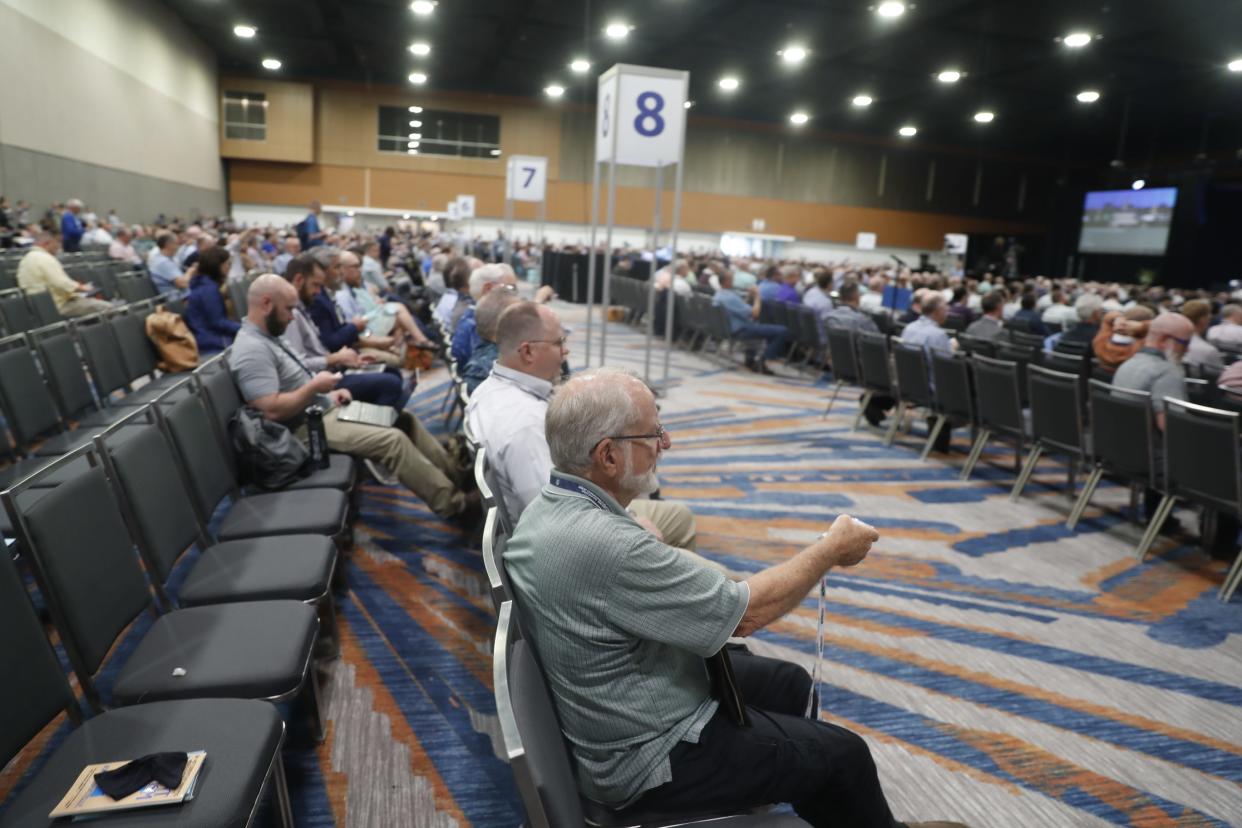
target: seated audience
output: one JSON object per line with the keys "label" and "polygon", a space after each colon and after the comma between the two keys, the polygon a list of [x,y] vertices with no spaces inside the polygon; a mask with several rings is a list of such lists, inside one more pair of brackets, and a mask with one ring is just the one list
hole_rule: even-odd
{"label": "seated audience", "polygon": [[476,330],[476,309],[474,303],[478,302],[495,288],[500,287],[517,290],[517,277],[510,266],[502,264],[489,264],[477,269],[470,274],[468,284],[472,304],[465,308],[457,323],[452,337],[450,352],[460,365],[468,361],[479,340]]}
{"label": "seated audience", "polygon": [[1065,329],[1079,321],[1076,309],[1070,305],[1070,297],[1060,289],[1051,291],[1049,305],[1044,309],[1041,315],[1041,321],[1047,326],[1060,326]]}
{"label": "seated audience", "polygon": [[747,344],[746,365],[753,371],[765,374],[774,374],[765,362],[780,357],[789,333],[784,326],[758,322],[762,301],[760,289],[751,290],[751,304],[747,303],[732,290],[732,273],[727,273],[720,275],[720,288],[714,293],[713,304],[725,309],[729,317],[730,328],[732,335],[747,339],[763,339],[767,344],[762,356],[757,354],[753,345]]}
{"label": "seated audience", "polygon": [[1025,322],[1027,332],[1044,336],[1048,336],[1050,332],[1036,309],[1037,298],[1033,292],[1028,292],[1023,294],[1020,300],[1020,309],[1013,315],[1013,320],[1018,323]]}
{"label": "seated audience", "polygon": [[471,355],[459,372],[462,379],[466,385],[468,394],[473,395],[478,386],[487,379],[498,356],[497,340],[500,317],[508,307],[523,301],[514,290],[500,289],[489,292],[480,299],[475,310],[474,323],[476,327],[478,342],[472,350]]}
{"label": "seated audience", "polygon": [[198,262],[198,272],[191,280],[184,318],[195,338],[200,354],[207,354],[221,351],[229,347],[240,327],[239,323],[229,318],[221,290],[227,279],[229,253],[226,249],[216,246],[204,251]]}
{"label": "seated audience", "polygon": [[109,246],[108,255],[112,259],[135,265],[142,265],[142,260],[131,244],[132,234],[128,228],[121,226],[117,230],[113,240]]}
{"label": "seated audience", "polygon": [[961,320],[960,326],[956,330],[962,330],[973,322],[975,314],[970,305],[970,295],[965,287],[959,286],[952,291],[948,309],[948,315]]}
{"label": "seated audience", "polygon": [[800,304],[802,300],[797,288],[802,278],[801,268],[796,266],[789,266],[781,270],[781,283],[776,293],[776,300],[792,304]]}
{"label": "seated audience", "polygon": [[818,331],[821,344],[827,344],[826,322],[833,309],[833,302],[829,295],[832,279],[831,272],[823,268],[818,268],[814,274],[814,283],[807,290],[803,296],[803,304],[814,311],[816,315]]}
{"label": "seated audience", "polygon": [[1203,336],[1208,331],[1212,312],[1211,303],[1204,299],[1196,299],[1184,303],[1181,307],[1181,313],[1189,319],[1194,327],[1194,332],[1184,358],[1184,364],[1218,370],[1224,369],[1224,361],[1221,352]]}
{"label": "seated audience", "polygon": [[762,270],[762,278],[758,280],[756,287],[760,301],[774,301],[778,299],[782,287],[781,272],[779,267],[773,263]]}
{"label": "seated audience", "polygon": [[442,276],[446,287],[443,294],[434,309],[433,314],[438,321],[452,331],[452,322],[459,301],[464,301],[472,269],[468,260],[462,257],[455,257],[447,262]]}
{"label": "seated audience", "polygon": [[388,337],[396,327],[401,337],[410,343],[430,348],[434,347],[416,324],[408,309],[401,303],[380,301],[363,282],[360,260],[354,252],[346,251],[339,255],[339,263],[342,279],[340,286],[335,293],[335,301],[345,315],[350,318],[363,317],[367,322],[366,334],[372,337]]}
{"label": "seated audience", "polygon": [[329,352],[345,347],[357,346],[360,353],[393,368],[399,368],[403,362],[396,352],[399,344],[393,336],[373,336],[368,333],[368,321],[362,316],[347,317],[333,297],[343,282],[340,264],[340,250],[321,244],[309,253],[320,265],[324,273],[323,287],[308,304],[307,311],[318,329],[320,339]]}
{"label": "seated audience", "polygon": [[1002,336],[1004,332],[1003,314],[1004,306],[1004,297],[1000,292],[992,291],[982,297],[981,304],[982,315],[968,326],[963,332],[967,336],[982,340],[992,341]]}
{"label": "seated audience", "polygon": [[1242,304],[1231,304],[1224,305],[1221,309],[1219,324],[1213,326],[1208,330],[1205,338],[1211,343],[1219,348],[1223,348],[1235,351],[1242,351]]}
{"label": "seated audience", "polygon": [[110,302],[88,296],[96,290],[92,284],[76,281],[68,275],[56,257],[60,244],[59,238],[48,231],[40,231],[35,238],[35,243],[20,261],[16,276],[18,286],[27,293],[49,292],[60,314],[67,317],[78,317],[100,312],[111,308]]}
{"label": "seated audience", "polygon": [[153,251],[149,266],[151,277],[159,294],[170,294],[175,298],[183,298],[187,295],[190,282],[197,271],[197,265],[192,265],[184,271],[174,258],[178,246],[177,237],[174,233],[165,231],[156,236],[156,247]]}
{"label": "seated audience", "polygon": [[920,346],[929,354],[933,350],[952,354],[953,344],[942,326],[949,314],[949,309],[945,301],[941,296],[933,294],[925,298],[922,304],[922,314],[918,319],[906,326],[901,335],[901,341],[908,344]]}
{"label": "seated audience", "polygon": [[477,491],[468,495],[459,488],[469,475],[454,466],[443,447],[431,436],[411,412],[402,411],[394,428],[344,422],[338,419],[339,407],[352,401],[350,390],[337,387],[343,378],[327,371],[311,371],[279,339],[292,320],[300,298],[292,284],[273,274],[262,274],[251,284],[248,294],[248,312],[229,355],[229,367],[245,401],[261,410],[268,419],[284,424],[305,440],[305,409],[313,403],[324,408],[323,425],[330,450],[378,462],[394,472],[399,480],[441,517],[459,516],[478,505]]}
{"label": "seated audience", "polygon": [[880,333],[878,326],[868,314],[859,310],[860,302],[859,285],[850,279],[840,285],[835,306],[825,318],[825,326],[855,331],[860,331],[872,333]]}
{"label": "seated audience", "polygon": [[1077,322],[1061,335],[1060,341],[1076,343],[1086,346],[1090,345],[1098,334],[1100,329],[1100,323],[1104,312],[1103,307],[1104,300],[1098,294],[1086,293],[1079,297],[1074,304],[1074,309]]}
{"label": "seated audience", "polygon": [[[381,258],[381,244],[377,241],[371,241],[364,246],[361,267],[362,279],[369,288],[374,288],[378,296],[387,296],[391,291],[391,286],[385,274]],[[386,234],[384,238],[391,238]]]}
{"label": "seated audience", "polygon": [[843,514],[821,538],[789,560],[737,582],[643,530],[625,510],[638,496],[654,489],[657,461],[669,445],[651,392],[634,377],[603,369],[573,378],[553,395],[546,414],[547,445],[555,469],[527,509],[503,555],[525,630],[538,652],[571,753],[581,794],[627,815],[627,809],[652,811],[733,810],[786,801],[811,825],[895,826],[866,742],[843,727],[805,717],[811,682],[804,671],[785,662],[748,655],[729,657],[750,725],[740,726],[713,696],[703,659],[716,658],[731,635],[751,635],[797,607],[821,576],[835,566],[853,566],[863,559],[878,536],[874,529]]}
{"label": "seated audience", "polygon": [[1163,429],[1165,398],[1180,400],[1186,399],[1185,376],[1182,364],[1195,330],[1192,322],[1180,313],[1160,314],[1150,322],[1146,336],[1137,352],[1123,363],[1113,376],[1112,384],[1118,387],[1149,392],[1159,426]]}
{"label": "seated audience", "polygon": [[279,275],[284,275],[289,262],[301,252],[301,244],[296,235],[290,235],[284,239],[284,245],[283,252],[277,255],[273,261],[273,272]]}
{"label": "seated audience", "polygon": [[1136,353],[1143,347],[1143,340],[1147,333],[1149,323],[1155,314],[1145,306],[1136,305],[1122,312],[1111,311],[1105,314],[1101,321],[1100,329],[1091,344],[1095,358],[1106,368],[1114,370]]}

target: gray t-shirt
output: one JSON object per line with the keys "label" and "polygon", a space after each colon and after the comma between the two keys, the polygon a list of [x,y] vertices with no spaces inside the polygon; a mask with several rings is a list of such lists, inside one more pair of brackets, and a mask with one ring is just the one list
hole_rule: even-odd
{"label": "gray t-shirt", "polygon": [[[248,319],[243,322],[230,350],[228,360],[233,378],[246,402],[273,394],[294,391],[306,384],[312,376],[310,370],[300,363],[271,336]],[[325,395],[317,395],[314,402],[327,410],[332,407],[331,399]]]}
{"label": "gray t-shirt", "polygon": [[1169,361],[1162,352],[1154,348],[1144,347],[1121,365],[1117,370],[1112,381],[1113,385],[1122,388],[1150,392],[1153,410],[1161,413],[1164,409],[1164,399],[1184,400],[1186,396],[1184,371],[1182,367]]}
{"label": "gray t-shirt", "polygon": [[663,543],[639,526],[612,497],[585,479],[553,471],[551,481],[525,511],[503,555],[524,628],[542,662],[566,737],[579,768],[579,786],[587,797],[616,806],[630,803],[642,793],[672,779],[668,755],[679,741],[697,743],[701,731],[717,708],[703,660],[721,649],[742,618],[749,601],[749,587]]}

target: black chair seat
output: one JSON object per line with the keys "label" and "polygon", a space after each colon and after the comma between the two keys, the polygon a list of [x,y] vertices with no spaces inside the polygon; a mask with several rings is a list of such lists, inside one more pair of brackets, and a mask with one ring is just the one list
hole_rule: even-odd
{"label": "black chair seat", "polygon": [[120,407],[112,407],[96,411],[76,421],[79,428],[86,427],[106,427],[133,413],[130,409]]}
{"label": "black chair seat", "polygon": [[[34,451],[36,458],[50,458],[62,456],[92,442],[95,435],[102,431],[104,427],[91,425],[54,435],[41,443]],[[131,427],[121,426],[112,439],[113,444],[120,444],[135,433]],[[62,480],[65,476],[64,469],[57,473]],[[86,463],[86,458],[80,458],[75,463]],[[39,485],[52,485],[47,481],[42,481]]]}
{"label": "black chair seat", "polygon": [[274,535],[306,534],[335,535],[343,529],[349,501],[343,492],[333,489],[308,489],[303,491],[260,494],[242,498],[234,502],[216,535],[220,541]]}
{"label": "black chair seat", "polygon": [[[119,706],[162,700],[192,698],[277,698],[298,690],[307,669],[307,657],[318,627],[315,608],[297,601],[266,601],[185,608],[159,617],[121,669],[113,690],[113,704]],[[177,667],[186,671],[182,676],[173,675]]]}
{"label": "black chair seat", "polygon": [[628,810],[622,815],[582,796],[582,808],[588,825],[604,828],[627,826],[687,825],[703,822],[715,828],[807,828],[808,824],[796,815],[781,813],[737,814],[729,816],[714,817],[701,811],[676,814]]}
{"label": "black chair seat", "polygon": [[327,592],[336,555],[334,542],[324,535],[289,535],[238,540],[214,545],[204,551],[179,591],[178,600],[182,607],[245,601],[291,600],[313,601]]}
{"label": "black chair seat", "polygon": [[[17,494],[15,500],[23,512],[47,494],[50,489],[44,488],[31,488]],[[14,532],[10,517],[6,509],[0,509],[0,535],[7,537],[14,537]],[[8,483],[0,483],[0,488],[8,488]]]}
{"label": "black chair seat", "polygon": [[0,821],[0,826],[53,826],[48,816],[87,764],[140,757],[155,752],[205,750],[207,757],[196,784],[195,798],[183,804],[101,817],[99,825],[140,825],[150,828],[169,826],[245,826],[259,799],[265,777],[279,749],[284,729],[278,710],[267,702],[233,699],[196,699],[153,703],[110,711],[89,720],[68,735],[24,791],[11,802]]}
{"label": "black chair seat", "polygon": [[161,375],[137,389],[117,400],[116,404],[122,406],[138,406],[147,404],[179,382],[183,382],[188,378],[187,374],[174,374]]}
{"label": "black chair seat", "polygon": [[298,491],[306,489],[335,489],[345,491],[351,489],[356,475],[356,467],[354,459],[349,455],[333,453],[329,455],[329,468],[316,471],[310,475],[286,486],[280,491]]}

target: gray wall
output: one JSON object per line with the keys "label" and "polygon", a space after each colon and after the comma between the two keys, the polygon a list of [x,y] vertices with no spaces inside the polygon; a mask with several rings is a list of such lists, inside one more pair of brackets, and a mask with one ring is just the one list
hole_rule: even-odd
{"label": "gray wall", "polygon": [[[684,186],[687,191],[1012,220],[1043,221],[1049,217],[1054,183],[1059,171],[1045,164],[971,157],[923,150],[917,144],[884,146],[825,139],[810,133],[802,135],[779,134],[707,125],[691,121],[687,132]],[[566,112],[562,118],[561,179],[590,182],[594,146],[594,119],[590,113]],[[619,185],[651,186],[654,179],[651,170],[621,167],[616,175]],[[666,175],[667,186],[671,187],[672,175]]]}

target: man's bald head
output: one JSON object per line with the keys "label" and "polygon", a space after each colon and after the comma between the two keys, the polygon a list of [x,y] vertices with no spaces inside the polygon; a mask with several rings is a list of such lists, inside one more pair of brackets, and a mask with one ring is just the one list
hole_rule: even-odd
{"label": "man's bald head", "polygon": [[247,293],[247,302],[248,310],[252,310],[258,305],[273,298],[292,293],[296,294],[291,284],[280,276],[270,273],[259,275],[251,284]]}
{"label": "man's bald head", "polygon": [[1153,347],[1162,348],[1171,340],[1175,340],[1182,344],[1187,344],[1195,333],[1194,324],[1187,317],[1177,313],[1163,313],[1152,320],[1148,328],[1147,344]]}

